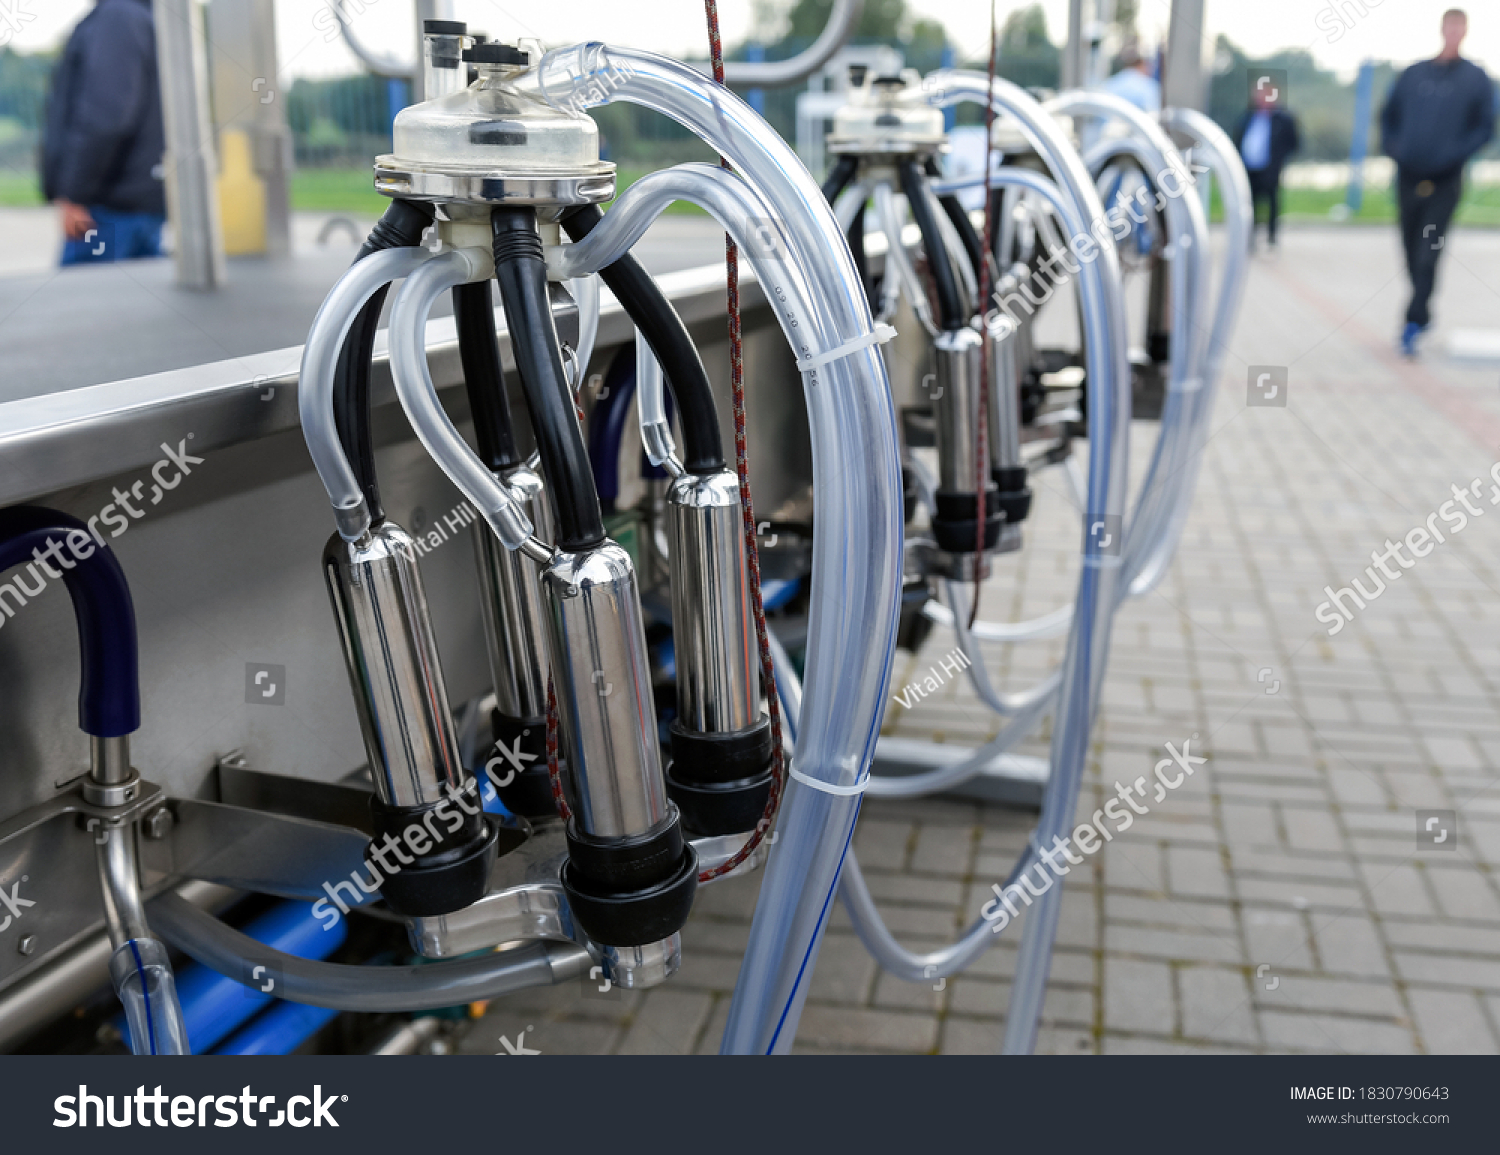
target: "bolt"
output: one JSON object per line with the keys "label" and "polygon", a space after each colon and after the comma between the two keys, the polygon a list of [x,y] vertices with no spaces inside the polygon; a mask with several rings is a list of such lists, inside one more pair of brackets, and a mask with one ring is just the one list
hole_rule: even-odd
{"label": "bolt", "polygon": [[166,807],[162,806],[150,813],[142,822],[142,829],[148,840],[159,841],[165,839],[170,832],[175,822],[172,812]]}
{"label": "bolt", "polygon": [[36,948],[36,936],[32,934],[21,938],[18,944],[18,950],[21,955],[25,956],[29,956],[33,954]]}

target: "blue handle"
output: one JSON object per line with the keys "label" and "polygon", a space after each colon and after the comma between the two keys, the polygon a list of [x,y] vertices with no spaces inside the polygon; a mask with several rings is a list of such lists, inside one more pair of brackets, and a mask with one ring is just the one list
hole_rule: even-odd
{"label": "blue handle", "polygon": [[[140,725],[138,646],[133,605],[126,577],[111,549],[95,538],[81,521],[69,515],[39,507],[21,506],[0,510],[0,573],[29,562],[33,584],[59,575],[68,587],[78,627],[81,653],[80,728],[96,737],[120,737],[134,732]],[[70,544],[70,535],[81,532],[84,540],[72,538],[76,551]]]}

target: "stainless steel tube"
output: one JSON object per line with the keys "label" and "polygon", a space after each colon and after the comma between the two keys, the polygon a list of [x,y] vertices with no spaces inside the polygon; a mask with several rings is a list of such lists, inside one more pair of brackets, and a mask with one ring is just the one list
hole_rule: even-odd
{"label": "stainless steel tube", "polygon": [[559,551],[543,570],[542,581],[549,607],[548,628],[561,734],[577,799],[576,820],[582,833],[596,837],[625,838],[640,835],[666,821],[669,810],[658,745],[649,664],[635,571],[627,552],[611,540],[578,554]]}
{"label": "stainless steel tube", "polygon": [[1018,376],[1016,355],[1018,334],[1010,329],[1008,318],[996,317],[990,324],[989,428],[992,464],[998,468],[1012,468],[1022,465],[1020,426],[1020,384]]}
{"label": "stainless steel tube", "polygon": [[740,494],[736,474],[727,470],[711,475],[684,474],[673,481],[668,494],[668,522],[672,576],[671,585],[679,719],[686,728],[697,733],[722,733],[744,730],[760,721],[758,650],[751,617]]}
{"label": "stainless steel tube", "polygon": [[975,455],[982,339],[976,331],[965,328],[941,333],[934,342],[937,391],[934,395],[935,430],[939,464],[939,490],[947,492],[974,492],[978,472]]}
{"label": "stainless steel tube", "polygon": [[[481,588],[481,607],[497,709],[512,719],[532,719],[545,715],[548,667],[546,651],[546,613],[537,563],[520,551],[508,550],[481,520],[472,527]],[[544,486],[538,475],[524,465],[507,472],[502,479],[544,540],[553,537]]]}
{"label": "stainless steel tube", "polygon": [[377,794],[387,806],[411,807],[433,805],[464,786],[467,778],[459,757],[457,740],[411,537],[389,520],[374,527],[360,540],[348,544],[335,534],[325,550],[323,562]]}

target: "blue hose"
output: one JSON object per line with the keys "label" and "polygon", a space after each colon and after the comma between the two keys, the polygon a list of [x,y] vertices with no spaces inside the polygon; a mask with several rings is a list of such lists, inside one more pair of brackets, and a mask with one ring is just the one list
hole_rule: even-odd
{"label": "blue hose", "polygon": [[[100,738],[122,737],[140,728],[138,649],[134,610],[128,583],[114,553],[80,521],[69,515],[40,507],[19,506],[0,510],[0,572],[26,563],[38,594],[48,577],[63,579],[71,598],[79,634],[81,655],[80,726],[84,732]],[[51,555],[60,573],[44,559]],[[7,616],[14,610],[0,602]]]}
{"label": "blue hose", "polygon": [[332,1009],[288,1002],[281,1002],[259,1016],[212,1053],[220,1055],[286,1055],[294,1051],[342,1012]]}

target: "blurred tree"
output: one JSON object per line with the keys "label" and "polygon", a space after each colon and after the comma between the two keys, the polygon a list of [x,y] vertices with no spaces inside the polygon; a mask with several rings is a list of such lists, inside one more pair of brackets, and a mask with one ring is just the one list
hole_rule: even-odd
{"label": "blurred tree", "polygon": [[1014,10],[1006,16],[999,33],[1001,56],[1027,56],[1044,55],[1060,56],[1060,51],[1049,39],[1045,12],[1040,4],[1033,4],[1025,8]]}

